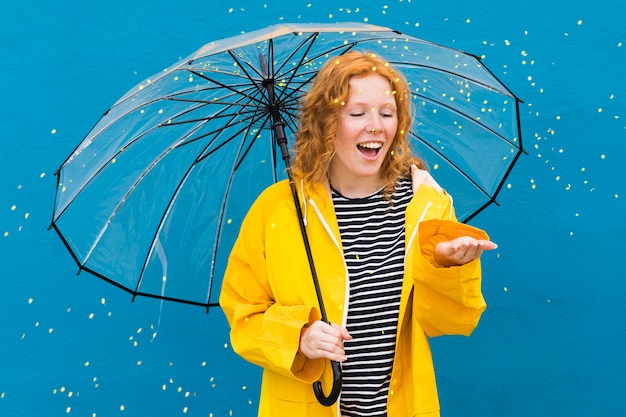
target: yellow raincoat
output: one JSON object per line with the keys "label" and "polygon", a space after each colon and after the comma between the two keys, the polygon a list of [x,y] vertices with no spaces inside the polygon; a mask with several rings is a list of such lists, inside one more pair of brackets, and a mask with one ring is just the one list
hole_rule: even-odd
{"label": "yellow raincoat", "polygon": [[[321,318],[289,184],[284,180],[266,189],[259,197],[246,216],[230,256],[219,300],[231,327],[231,341],[234,350],[245,359],[264,368],[258,416],[269,417],[339,416],[338,404],[325,408],[317,402],[311,384],[321,378],[325,393],[329,393],[332,382],[332,372],[329,361],[321,359],[309,359],[298,353],[301,328]],[[395,355],[388,400],[388,417],[427,416],[440,416],[434,371],[428,338],[445,334],[471,334],[486,306],[481,293],[481,274],[480,261],[476,260],[462,266],[447,268],[437,267],[433,257],[434,247],[437,242],[465,235],[489,239],[483,231],[447,219],[454,217],[450,197],[422,184],[406,210],[406,252],[404,282],[402,290]],[[299,189],[300,196],[306,195],[306,201],[301,203],[328,319],[332,322],[345,325],[347,272],[342,252],[340,235],[332,202],[325,188],[320,184]]]}

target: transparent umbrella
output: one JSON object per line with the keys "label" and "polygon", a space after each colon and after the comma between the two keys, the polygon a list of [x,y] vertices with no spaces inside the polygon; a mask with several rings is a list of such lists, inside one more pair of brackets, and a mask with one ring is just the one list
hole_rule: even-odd
{"label": "transparent umbrella", "polygon": [[335,24],[283,24],[207,44],[188,57],[135,86],[108,110],[57,171],[57,188],[52,223],[81,270],[88,271],[136,295],[150,296],[205,306],[217,305],[219,279],[243,216],[257,195],[268,185],[286,177],[285,165],[281,163],[275,123],[280,121],[290,148],[296,127],[296,105],[322,65],[333,56],[355,49],[378,54],[402,71],[410,83],[417,117],[411,132],[413,150],[428,163],[435,177],[454,196],[457,215],[461,221],[467,221],[493,202],[521,152],[519,101],[475,56],[381,27],[355,23]]}

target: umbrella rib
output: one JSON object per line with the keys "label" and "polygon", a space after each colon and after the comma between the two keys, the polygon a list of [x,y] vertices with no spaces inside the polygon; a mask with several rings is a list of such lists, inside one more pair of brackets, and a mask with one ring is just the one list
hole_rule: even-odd
{"label": "umbrella rib", "polygon": [[[216,138],[213,138],[206,146],[202,148],[194,162],[185,173],[179,182],[162,216],[153,238],[149,249],[137,283],[135,293],[140,294],[138,290],[142,283],[145,271],[151,255],[153,253],[158,236],[164,225],[165,219],[170,211],[173,204],[183,185],[189,176],[194,167],[207,156],[201,157],[200,155],[204,154],[208,148],[213,143]],[[220,211],[217,236],[219,235],[222,221],[222,215],[225,204],[223,201]],[[245,129],[243,129],[225,141],[215,149],[219,149]],[[233,172],[232,172],[227,185],[226,196],[232,182]],[[211,283],[209,283],[209,296],[210,298],[211,287]],[[132,188],[133,190],[139,181],[137,181]],[[208,305],[208,298],[207,297],[207,303],[201,305]],[[151,167],[155,165],[157,161],[151,165]],[[209,134],[201,136],[204,137],[209,136],[207,135]],[[194,141],[198,139],[194,137]],[[160,159],[166,155],[162,155]],[[243,146],[244,141],[242,141]]]}
{"label": "umbrella rib", "polygon": [[[176,147],[182,147],[209,136],[220,132],[224,130],[224,127],[231,127],[240,124],[247,123],[247,127],[248,126],[252,125],[256,119],[255,116],[259,111],[250,111],[249,113],[250,115],[239,120],[234,123],[232,123],[236,116],[241,115],[238,113],[226,115],[222,117],[230,117],[230,120],[223,126],[221,126],[211,131],[195,137],[191,139],[187,140],[183,143],[179,142]],[[205,156],[205,157],[211,154],[226,144],[236,136],[247,129],[244,127],[219,145],[215,149]],[[204,160],[204,157],[200,158]]]}
{"label": "umbrella rib", "polygon": [[[298,94],[302,91],[302,88],[310,84],[311,80],[314,79],[318,72],[312,69],[311,71],[307,71],[300,74],[302,76],[308,75],[308,78],[304,81],[299,83],[299,86],[296,88],[289,88],[293,82],[286,85],[290,86],[279,92],[279,98],[286,94],[287,89],[292,93],[287,97],[293,97],[293,93]],[[352,43],[335,47],[325,52],[331,53],[339,50],[343,50],[340,55],[342,55],[348,52],[354,48],[358,44],[355,42]],[[314,61],[328,54],[326,53],[320,53],[314,57],[306,60],[307,63]],[[292,74],[292,79],[294,78],[296,73],[297,69],[295,70],[291,70]],[[302,67],[305,63],[304,58],[300,63]],[[293,98],[291,100],[297,103],[297,99]]]}
{"label": "umbrella rib", "polygon": [[[135,143],[146,135],[160,127],[160,124],[147,130],[141,134],[132,139],[127,145],[123,146],[116,152],[97,169],[93,173],[84,183],[78,190],[75,194],[73,198],[66,204],[64,209],[57,215],[55,215],[55,219],[57,219],[64,214],[69,207],[81,193],[102,171],[109,163],[122,153],[122,151]],[[62,165],[65,166],[69,159]],[[60,172],[62,167],[57,171]]]}
{"label": "umbrella rib", "polygon": [[[101,127],[98,132],[94,133],[91,138],[90,143],[94,141],[111,126],[120,120],[133,112],[146,107],[161,100],[168,99],[176,96],[193,92],[196,90],[188,90],[169,96],[162,96],[145,102],[139,106],[132,108],[125,112],[110,120],[106,125]],[[59,173],[83,148],[83,143],[80,143],[74,150],[68,158],[66,159],[58,170]],[[106,111],[100,119],[94,126],[94,129],[105,116],[109,114],[115,107],[119,106],[119,102]],[[231,91],[237,95],[238,91]],[[181,113],[175,117],[185,113]]]}
{"label": "umbrella rib", "polygon": [[[312,62],[336,51],[344,49],[340,55],[344,54],[352,49],[356,46],[356,41],[348,44],[343,45],[332,48],[311,58],[306,59],[306,54],[303,54],[298,65],[294,69],[287,71],[292,73],[290,80],[286,85],[290,86],[296,74],[298,69],[303,67],[307,63]],[[313,78],[317,75],[317,71],[307,71],[300,74],[302,75],[311,74],[306,81],[300,83],[299,87],[289,90],[294,92],[299,93],[304,86],[308,85]],[[316,39],[316,36],[320,33],[316,33],[312,35],[306,41],[310,40],[307,52],[311,49]],[[279,94],[279,100],[285,94],[284,89]],[[290,57],[294,55],[293,53]]]}
{"label": "umbrella rib", "polygon": [[522,145],[518,145],[501,134],[497,132],[490,127],[483,123],[481,121],[471,117],[463,112],[458,110],[451,106],[444,103],[418,93],[412,92],[414,96],[438,105],[445,108],[450,111],[458,115],[471,122],[480,126],[491,133],[510,145],[518,149]]}
{"label": "umbrella rib", "polygon": [[[106,126],[102,127],[100,131],[94,135],[95,139],[103,131],[113,124],[134,111],[148,106],[161,100],[168,99],[191,93],[201,91],[219,90],[219,89],[227,87],[223,84],[200,74],[193,72],[205,80],[214,82],[220,86],[218,87],[209,87],[198,89],[191,88],[167,95],[160,96],[151,100],[143,102],[140,106],[131,108],[127,111],[119,115],[114,119],[111,120]],[[241,90],[237,90],[236,88],[247,84],[243,84],[231,85],[231,88],[226,88],[234,95],[241,95]],[[122,102],[119,102],[104,112],[103,116],[105,116],[111,112],[115,108],[120,106]]]}
{"label": "umbrella rib", "polygon": [[[235,173],[240,165],[240,162],[233,166],[230,173],[220,208],[220,212],[218,216],[218,224],[216,229],[216,233],[214,241],[214,249],[212,252],[210,277],[213,278],[220,237],[222,232],[222,227],[225,209]],[[257,133],[246,150],[244,152],[244,156],[241,156],[245,141],[241,141],[240,146],[238,147],[236,160],[241,162],[255,141],[260,136],[261,129],[259,129]],[[210,279],[206,298],[208,303],[209,303],[211,296],[213,284],[212,279]]]}
{"label": "umbrella rib", "polygon": [[124,203],[137,186],[156,164],[165,157],[172,148],[170,147],[166,151],[161,153],[155,160],[153,160],[149,167],[141,173],[129,188],[109,216],[109,217],[99,232],[91,246],[82,263],[83,266],[90,258],[99,242]]}
{"label": "umbrella rib", "polygon": [[[219,145],[209,152],[198,158],[197,163],[208,157],[224,146],[231,141],[244,132],[255,123],[259,120],[261,120],[262,116],[257,117],[249,117],[244,120],[238,121],[237,124],[241,124],[249,122],[240,129],[236,131],[227,138]],[[211,134],[222,132],[224,128],[219,128],[207,134],[194,138],[186,143],[181,145],[182,146],[193,141],[200,139]],[[259,129],[259,133],[265,125],[265,122]]]}
{"label": "umbrella rib", "polygon": [[[179,144],[194,132],[201,128],[203,123],[193,129],[180,139],[177,144],[171,145],[165,150],[159,154],[134,182],[129,188],[123,197],[115,208],[111,213],[104,226],[100,231],[90,248],[81,265],[84,265],[90,257],[98,243],[102,237],[115,216],[130,194],[134,191],[137,186],[156,164],[164,158],[168,153],[177,148],[186,144],[197,141],[199,139],[209,136],[209,133],[181,144]],[[148,130],[143,134],[133,139],[125,148],[137,142],[143,137],[154,130],[168,125],[160,124]],[[106,163],[100,168],[94,174],[85,184],[80,190],[84,189],[102,170]],[[201,154],[213,143],[213,139],[202,150]],[[111,159],[122,152],[120,149]],[[70,201],[66,208],[72,203]],[[224,145],[222,143],[218,148]],[[80,195],[79,191],[76,195]]]}
{"label": "umbrella rib", "polygon": [[[263,103],[254,96],[250,95],[246,93],[242,93],[241,91],[236,89],[231,85],[225,84],[219,81],[214,78],[209,77],[197,71],[192,69],[188,69],[188,71],[210,82],[213,82],[218,85],[232,92],[237,94],[242,95],[254,102]],[[247,78],[254,83],[253,84],[256,88],[262,94],[256,83],[251,77]],[[242,66],[242,70],[247,74]],[[235,57],[232,58],[238,62]],[[228,73],[226,74],[233,75]]]}
{"label": "umbrella rib", "polygon": [[[196,165],[218,149],[219,149],[245,130],[245,128],[240,130],[219,145],[209,153],[203,156],[201,156],[215,140],[217,138],[213,138],[199,153],[195,161],[187,171],[177,186],[175,191],[162,216],[157,229],[155,233],[143,266],[135,289],[135,294],[140,294],[139,289],[143,280],[144,274],[151,256],[154,251],[155,245],[158,239],[159,234],[163,227],[165,219],[170,211],[173,204],[183,185],[191,172]],[[220,209],[217,237],[219,237],[222,224],[222,217],[226,203],[224,200]],[[206,137],[213,133],[217,133],[223,130],[221,129],[215,131],[190,140],[179,146],[183,146],[204,137]],[[207,303],[201,305],[210,305],[209,301],[212,287],[210,279],[207,299]],[[226,196],[232,182],[232,176],[234,175],[234,171],[232,171],[228,182]],[[213,256],[214,257],[216,256],[217,243],[218,241],[216,237],[216,242],[214,247]],[[127,195],[134,189],[140,180],[139,178],[138,180],[129,191]],[[213,266],[210,274],[211,278],[213,275]],[[115,213],[108,219],[110,220],[114,217]],[[213,265],[215,258],[213,258],[211,265]],[[115,211],[116,213],[119,209],[119,205]],[[238,153],[241,154],[241,146]],[[245,142],[246,141],[242,141],[242,147]],[[164,155],[159,160],[166,156]],[[166,298],[164,297],[156,297],[159,298]],[[156,164],[158,160],[153,163]],[[251,123],[247,125],[250,126]]]}
{"label": "umbrella rib", "polygon": [[[122,151],[122,149],[127,149],[132,146],[145,136],[158,128],[170,125],[174,125],[176,123],[167,123],[163,122],[147,130],[140,135],[136,136],[108,159],[97,169],[93,173],[91,177],[82,185],[73,198],[69,201],[61,212],[57,214],[53,214],[53,221],[58,218],[63,214],[76,198],[92,181],[104,168],[109,163],[118,156]],[[100,130],[94,137],[92,141],[105,131],[107,127],[108,127],[129,113],[127,113],[112,121],[105,127]],[[198,106],[192,109],[188,109],[170,118],[174,119],[203,107],[204,106]],[[57,172],[60,172],[63,168],[72,158],[70,156],[63,164]],[[154,100],[134,109],[136,110],[159,100]],[[189,143],[209,135],[207,134],[187,142]],[[200,126],[193,130],[195,132]],[[80,149],[80,146],[75,149]],[[74,150],[73,154],[77,152]]]}
{"label": "umbrella rib", "polygon": [[[246,147],[241,157],[237,159],[237,163],[235,165],[234,171],[236,171],[244,160],[247,155],[256,141],[260,136],[260,132],[267,126],[269,119],[270,118],[263,118],[263,122],[261,126],[254,137],[250,142],[249,146]],[[257,120],[261,120],[260,116]],[[274,162],[276,161],[271,161]]]}
{"label": "umbrella rib", "polygon": [[459,167],[438,149],[411,130],[410,133],[418,140],[437,154],[444,160],[450,164],[453,168],[471,183],[478,189],[487,197],[491,200],[492,196],[474,180],[469,176]]}
{"label": "umbrella rib", "polygon": [[[467,80],[490,90],[499,93],[517,100],[519,100],[512,92],[505,87],[504,91],[501,89],[474,78],[464,75],[462,75],[453,71],[428,65],[419,64],[396,61],[389,61],[389,64],[400,67],[408,67],[429,69],[434,71],[451,75]],[[471,57],[479,63],[482,68],[488,68],[483,63],[474,56],[462,52],[458,53]],[[503,84],[489,71],[487,72],[501,85]]]}
{"label": "umbrella rib", "polygon": [[519,147],[513,158],[496,189],[490,201],[485,204],[465,219],[464,222],[467,222],[473,218],[479,213],[483,210],[492,202],[497,203],[495,198],[499,193],[520,156],[524,153],[527,153],[523,148],[521,140],[521,127],[519,109],[519,105],[522,100],[516,100],[516,110],[518,129]]}
{"label": "umbrella rib", "polygon": [[[237,116],[252,114],[257,112],[257,109],[243,111],[239,110],[234,112],[225,112],[232,107],[240,106],[243,108],[246,104],[222,102],[222,103],[213,102],[209,103],[205,103],[197,102],[202,105],[195,108],[191,109],[172,118],[172,120],[161,124],[163,126],[169,126],[203,122],[215,119],[227,118],[230,117],[231,121]],[[173,121],[184,115],[200,109],[212,104],[216,104],[228,106],[213,115],[206,117],[202,117],[191,119]]]}
{"label": "umbrella rib", "polygon": [[[306,44],[307,46],[298,63],[295,68],[287,72],[291,72],[289,79],[286,83],[286,86],[290,86],[297,73],[297,69],[302,67],[305,61],[307,55],[313,46],[318,33],[310,35],[308,39],[303,42],[285,59],[283,64],[279,67],[278,71],[282,71],[287,62]],[[285,94],[286,96],[285,89],[281,89],[278,95],[277,100],[282,100],[282,98]],[[306,82],[307,85],[315,75],[311,76]],[[293,92],[299,93],[301,89],[294,89]],[[293,95],[288,96],[293,98]],[[307,62],[311,62],[308,59]]]}

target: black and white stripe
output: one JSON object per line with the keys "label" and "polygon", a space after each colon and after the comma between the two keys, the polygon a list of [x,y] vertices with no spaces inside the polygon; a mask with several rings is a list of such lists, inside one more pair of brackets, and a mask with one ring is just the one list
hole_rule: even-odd
{"label": "black and white stripe", "polygon": [[348,199],[333,190],[333,201],[338,221],[349,277],[349,300],[346,327],[354,339],[345,342],[347,360],[342,364],[343,374],[343,385],[341,397],[341,412],[343,417],[354,417],[359,416],[378,417],[386,416],[386,404],[394,353],[404,265],[404,228],[405,210],[412,196],[410,177],[399,181],[391,198],[392,204],[384,198],[382,190],[370,196],[358,199]]}

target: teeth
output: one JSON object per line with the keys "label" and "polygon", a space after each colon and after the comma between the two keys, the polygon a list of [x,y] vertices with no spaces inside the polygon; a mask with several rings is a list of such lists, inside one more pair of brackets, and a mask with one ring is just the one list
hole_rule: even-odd
{"label": "teeth", "polygon": [[366,143],[362,143],[358,145],[358,146],[371,149],[378,149],[382,147],[382,143],[378,142],[368,142]]}

